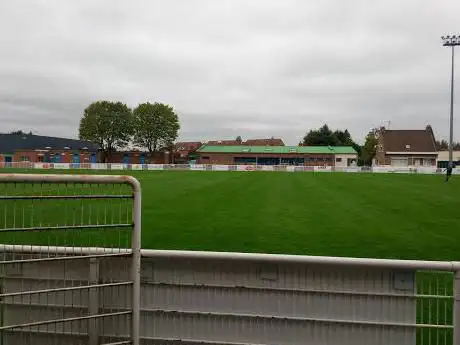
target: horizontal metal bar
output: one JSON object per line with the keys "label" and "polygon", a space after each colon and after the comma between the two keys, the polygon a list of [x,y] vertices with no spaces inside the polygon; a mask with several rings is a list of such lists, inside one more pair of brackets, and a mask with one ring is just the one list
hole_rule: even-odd
{"label": "horizontal metal bar", "polygon": [[[214,260],[231,261],[254,262],[280,264],[325,265],[359,267],[382,268],[408,270],[415,270],[440,271],[453,272],[460,269],[460,262],[448,261],[428,261],[406,260],[356,258],[291,255],[246,253],[223,252],[184,251],[178,250],[158,250],[142,249],[141,254],[143,258],[162,259],[201,260]],[[0,245],[0,249],[9,252],[37,252],[47,250],[49,251],[62,252],[68,251],[70,247],[27,246],[26,248],[16,245]],[[89,254],[96,253],[102,251],[107,252],[119,250],[115,248],[91,247],[84,247],[82,250]]]}
{"label": "horizontal metal bar", "polygon": [[344,295],[348,296],[371,297],[407,298],[414,299],[418,298],[425,299],[453,299],[453,296],[443,295],[430,295],[408,294],[385,293],[373,292],[352,291],[340,290],[324,290],[312,289],[290,288],[259,287],[252,286],[232,285],[202,284],[178,283],[151,282],[146,281],[142,281],[142,285],[164,286],[169,287],[207,289],[205,288],[216,289],[221,289],[244,290],[252,291],[273,292],[299,293],[312,294]]}
{"label": "horizontal metal bar", "polygon": [[225,252],[215,252],[171,250],[155,250],[143,249],[141,253],[143,257],[171,259],[192,260],[212,260],[235,261],[258,262],[280,264],[303,264],[326,265],[341,266],[360,267],[383,268],[408,270],[453,271],[460,269],[460,262],[438,261],[397,260],[389,259],[351,258],[347,257],[333,257],[311,256],[295,255],[273,254]]}
{"label": "horizontal metal bar", "polygon": [[135,192],[140,191],[140,183],[136,178],[126,175],[84,175],[50,174],[14,174],[8,173],[6,174],[0,174],[0,183],[58,183],[63,184],[67,183],[86,184],[127,184],[131,186]]}
{"label": "horizontal metal bar", "polygon": [[6,228],[0,229],[0,232],[28,232],[41,231],[64,230],[73,230],[84,229],[105,228],[103,229],[112,228],[133,227],[133,223],[127,224],[129,223],[123,223],[119,224],[105,224],[83,225],[74,225],[56,226],[40,227],[18,228]]}
{"label": "horizontal metal bar", "polygon": [[23,296],[38,294],[67,291],[84,290],[116,286],[122,286],[133,285],[132,281],[127,282],[108,283],[100,284],[86,285],[80,286],[68,287],[49,289],[24,291],[8,293],[4,293],[0,294],[0,298],[6,297]]}
{"label": "horizontal metal bar", "polygon": [[[66,304],[36,303],[30,303],[30,301],[22,302],[6,302],[2,301],[1,305],[14,307],[18,309],[23,308],[31,308],[29,309],[37,308],[42,310],[47,309],[58,309],[62,311],[69,310],[81,310],[86,311],[91,306],[85,305]],[[101,307],[98,312],[106,312],[104,311],[110,312],[131,311],[130,307]]]}
{"label": "horizontal metal bar", "polygon": [[54,339],[57,336],[71,338],[80,338],[87,339],[88,335],[87,332],[83,333],[76,330],[72,330],[72,332],[68,331],[66,332],[54,330],[29,330],[25,331],[20,329],[11,329],[7,330],[3,330],[4,334],[13,334],[23,336],[25,333],[29,335],[33,334],[36,335],[43,335],[47,336],[48,335],[53,336]]}
{"label": "horizontal metal bar", "polygon": [[85,255],[75,255],[79,253],[73,252],[75,253],[69,253],[68,252],[69,256],[55,257],[40,258],[32,259],[14,260],[6,261],[0,261],[0,265],[15,264],[33,263],[53,261],[73,260],[80,259],[101,258],[112,257],[125,256],[129,256],[129,253],[113,253],[107,254]]}
{"label": "horizontal metal bar", "polygon": [[298,317],[267,315],[243,314],[240,313],[236,314],[232,313],[189,311],[159,309],[141,308],[141,312],[146,313],[155,313],[199,316],[218,317],[245,318],[264,320],[296,321],[303,322],[329,323],[368,326],[391,327],[420,328],[449,329],[453,329],[453,325],[427,324],[403,323],[385,322],[357,320],[329,319],[312,318]]}
{"label": "horizontal metal bar", "polygon": [[81,254],[90,255],[102,254],[121,253],[127,253],[131,254],[133,250],[126,248],[100,247],[76,247],[56,246],[48,246],[26,245],[20,245],[0,244],[0,252],[17,253],[33,253],[40,254],[45,253],[64,254],[64,255],[75,250],[77,248]]}
{"label": "horizontal metal bar", "polygon": [[[85,332],[80,332],[76,330],[71,329],[71,331],[58,331],[54,329],[52,330],[28,330],[26,331],[18,329],[11,329],[3,331],[6,333],[19,335],[27,333],[28,337],[32,334],[37,335],[52,336],[54,340],[57,336],[69,338],[80,338],[87,339],[89,333]],[[101,345],[127,344],[132,344],[131,340],[123,340],[118,342],[112,343],[114,342],[108,343],[101,343]],[[102,338],[119,338],[119,339],[128,337],[129,335],[124,336],[116,335],[101,335]]]}
{"label": "horizontal metal bar", "polygon": [[134,195],[39,195],[35,196],[29,195],[25,196],[21,195],[15,196],[0,196],[0,200],[51,200],[72,199],[76,199],[80,200],[81,199],[132,199]]}
{"label": "horizontal metal bar", "polygon": [[185,338],[175,338],[153,337],[143,336],[139,339],[149,341],[154,341],[155,344],[159,344],[173,342],[171,343],[177,344],[190,343],[194,344],[213,345],[266,345],[261,343],[244,343],[236,342],[216,341],[212,341],[199,339],[199,340],[195,339]]}
{"label": "horizontal metal bar", "polygon": [[77,321],[92,319],[98,319],[108,317],[119,316],[133,313],[130,311],[125,312],[119,312],[103,314],[94,315],[78,317],[49,320],[43,321],[39,321],[22,324],[11,325],[7,326],[1,326],[0,329],[1,331],[6,330],[18,328],[22,328],[38,326],[50,324],[70,322]]}

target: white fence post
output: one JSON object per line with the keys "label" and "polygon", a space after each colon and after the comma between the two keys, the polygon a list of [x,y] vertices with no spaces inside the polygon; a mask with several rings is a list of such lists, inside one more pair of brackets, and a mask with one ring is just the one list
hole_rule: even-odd
{"label": "white fence post", "polygon": [[460,271],[454,271],[453,292],[453,345],[460,345]]}
{"label": "white fence post", "polygon": [[[88,302],[89,316],[95,316],[99,315],[99,290],[96,288],[90,288],[88,292]],[[95,318],[88,318],[88,327],[89,345],[99,345],[99,321]],[[99,258],[90,258],[89,267],[89,281],[91,285],[97,285],[99,282]]]}
{"label": "white fence post", "polygon": [[141,258],[141,189],[140,184],[136,179],[132,178],[130,181],[133,191],[134,198],[133,203],[133,229],[131,242],[132,248],[132,266],[131,271],[133,284],[132,291],[132,323],[131,336],[132,345],[139,345],[140,341],[140,290]]}

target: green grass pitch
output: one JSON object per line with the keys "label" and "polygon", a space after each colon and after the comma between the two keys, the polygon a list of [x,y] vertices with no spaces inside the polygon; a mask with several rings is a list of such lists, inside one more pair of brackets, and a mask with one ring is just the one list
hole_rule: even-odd
{"label": "green grass pitch", "polygon": [[460,182],[455,177],[448,183],[444,183],[443,176],[392,174],[237,172],[222,172],[127,171],[111,173],[128,173],[138,178],[142,185],[143,208],[142,248],[279,253],[314,255],[436,260],[460,260]]}

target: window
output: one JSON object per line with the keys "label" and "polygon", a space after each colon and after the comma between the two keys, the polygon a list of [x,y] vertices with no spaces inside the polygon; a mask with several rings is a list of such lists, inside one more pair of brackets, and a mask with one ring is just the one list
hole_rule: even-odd
{"label": "window", "polygon": [[44,157],[45,156],[42,155],[38,156],[38,162],[44,162]]}
{"label": "window", "polygon": [[338,158],[340,157],[336,158],[336,162],[342,162],[342,158]]}
{"label": "window", "polygon": [[29,156],[20,156],[20,161],[22,162],[26,162],[30,161]]}
{"label": "window", "polygon": [[256,164],[257,161],[255,157],[234,157],[234,163],[237,164]]}
{"label": "window", "polygon": [[203,160],[209,160],[209,157],[208,156],[204,156],[200,158]]}

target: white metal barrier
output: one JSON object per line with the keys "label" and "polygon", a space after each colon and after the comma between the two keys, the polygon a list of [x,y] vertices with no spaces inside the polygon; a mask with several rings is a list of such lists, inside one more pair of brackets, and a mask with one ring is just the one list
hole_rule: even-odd
{"label": "white metal barrier", "polygon": [[[460,267],[459,263],[319,257],[255,254],[177,251],[142,250],[140,317],[140,339],[142,344],[175,344],[244,345],[248,344],[287,345],[307,344],[348,345],[373,344],[380,345],[435,345],[460,344],[458,329],[460,306],[453,296],[459,296],[460,284],[452,276]],[[7,252],[26,253],[41,253],[45,251],[64,254],[69,250],[64,247],[11,246],[2,248]],[[95,255],[101,252],[107,253],[107,248],[82,248],[83,255]],[[105,307],[116,308],[123,302],[116,299],[104,298]],[[31,282],[42,285],[48,278],[31,275]],[[126,333],[128,325],[121,323],[116,325],[119,332]],[[76,303],[69,298],[65,304]]]}
{"label": "white metal barrier", "polygon": [[411,261],[256,254],[152,250],[140,250],[140,187],[136,180],[129,177],[111,176],[31,175],[0,175],[0,244],[0,280],[0,344],[77,344],[81,345],[118,344],[298,345],[302,344],[353,345],[460,345],[460,263]]}
{"label": "white metal barrier", "polygon": [[109,344],[139,344],[140,240],[140,185],[134,178],[125,176],[21,175],[8,174],[0,176],[0,246],[2,257],[0,263],[0,344],[86,344],[90,345]]}
{"label": "white metal barrier", "polygon": [[[0,168],[30,169],[51,170],[104,170],[121,171],[125,170],[136,171],[140,170],[147,171],[164,170],[168,171],[172,170],[193,171],[244,171],[248,172],[257,171],[290,172],[335,172],[358,173],[395,173],[418,174],[444,174],[446,170],[435,167],[412,166],[404,167],[379,166],[373,167],[340,167],[318,166],[297,166],[279,165],[275,166],[265,165],[220,165],[198,164],[133,164],[111,163],[87,163],[83,164],[61,163],[44,163],[22,162],[14,162],[12,163],[0,163]],[[453,170],[453,174],[460,174],[459,168]]]}

